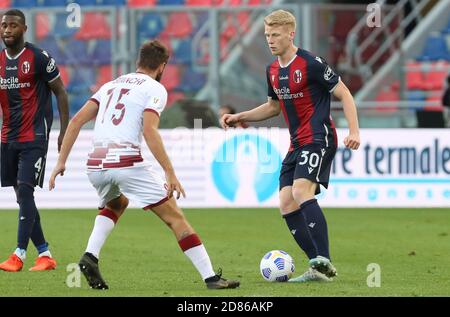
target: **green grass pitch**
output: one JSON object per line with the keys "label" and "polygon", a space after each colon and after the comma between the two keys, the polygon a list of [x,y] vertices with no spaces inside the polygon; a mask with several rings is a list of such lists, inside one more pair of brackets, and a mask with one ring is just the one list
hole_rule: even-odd
{"label": "green grass pitch", "polygon": [[[209,253],[215,269],[222,266],[225,278],[239,278],[242,286],[235,290],[208,290],[186,256],[182,253],[171,232],[154,214],[137,210],[128,210],[121,219],[102,250],[100,266],[103,275],[111,289],[107,291],[90,290],[81,275],[81,287],[68,287],[65,282],[70,273],[66,267],[71,263],[76,263],[84,251],[97,212],[93,210],[41,210],[41,216],[45,232],[53,255],[58,261],[57,270],[47,272],[28,272],[29,267],[33,264],[36,252],[31,242],[23,271],[16,273],[0,272],[0,296],[247,296],[450,296],[450,274],[447,267],[450,262],[450,209],[325,209],[329,227],[331,254],[339,275],[332,283],[309,284],[287,283],[271,283],[264,281],[259,272],[259,261],[266,252],[273,249],[283,249],[293,256],[296,266],[296,275],[304,272],[307,267],[307,259],[295,243],[277,209],[186,209],[185,214],[199,234]],[[0,247],[0,261],[6,259],[16,246],[17,211],[0,211],[0,231],[2,235]],[[369,263],[378,263],[381,268],[381,287],[367,287],[367,278],[372,273],[366,270]]]}

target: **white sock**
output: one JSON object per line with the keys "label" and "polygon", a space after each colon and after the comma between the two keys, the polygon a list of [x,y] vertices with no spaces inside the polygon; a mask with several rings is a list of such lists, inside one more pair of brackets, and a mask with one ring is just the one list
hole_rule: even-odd
{"label": "white sock", "polygon": [[100,251],[104,244],[107,238],[114,228],[115,224],[113,220],[107,217],[100,215],[98,215],[95,220],[95,224],[87,245],[86,251],[94,255],[98,260]]}
{"label": "white sock", "polygon": [[17,256],[22,260],[22,263],[26,258],[26,250],[24,249],[16,248],[15,252],[13,253]]}
{"label": "white sock", "polygon": [[46,256],[51,258],[52,256],[49,250],[46,251],[41,253],[40,252],[39,257],[41,257]]}
{"label": "white sock", "polygon": [[211,261],[207,252],[203,244],[196,246],[184,251],[186,255],[191,261],[204,280],[215,275],[212,266]]}

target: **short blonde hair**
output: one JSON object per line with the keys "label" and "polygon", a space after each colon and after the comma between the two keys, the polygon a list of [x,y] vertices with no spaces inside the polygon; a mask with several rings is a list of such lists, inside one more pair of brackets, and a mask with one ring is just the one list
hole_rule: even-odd
{"label": "short blonde hair", "polygon": [[283,10],[276,10],[265,17],[264,20],[265,25],[270,26],[281,26],[285,25],[291,27],[292,31],[295,31],[296,27],[296,19],[293,14],[287,11]]}

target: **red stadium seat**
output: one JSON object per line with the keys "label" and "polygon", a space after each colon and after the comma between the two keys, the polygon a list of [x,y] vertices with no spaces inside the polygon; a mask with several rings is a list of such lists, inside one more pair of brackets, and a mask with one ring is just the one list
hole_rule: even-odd
{"label": "red stadium seat", "polygon": [[180,80],[180,71],[178,65],[168,64],[165,68],[162,78],[161,82],[167,90],[172,90],[176,88],[179,84]]}
{"label": "red stadium seat", "polygon": [[182,12],[177,12],[176,13],[172,13],[169,17],[165,28],[160,36],[165,36],[179,38],[184,38],[188,36],[192,33],[193,29],[192,22],[190,17],[188,13]]}
{"label": "red stadium seat", "polygon": [[271,4],[272,2],[272,0],[248,0],[248,5],[252,6],[255,5],[264,5]]}
{"label": "red stadium seat", "polygon": [[36,35],[37,39],[41,39],[46,38],[50,31],[50,23],[48,15],[44,13],[37,13],[36,16]]}
{"label": "red stadium seat", "polygon": [[247,11],[240,11],[242,12],[238,12],[237,17],[238,22],[241,30],[245,32],[248,32],[250,28],[250,13]]}
{"label": "red stadium seat", "polygon": [[188,6],[212,6],[214,3],[215,5],[214,0],[186,0],[185,4]]}
{"label": "red stadium seat", "polygon": [[110,65],[103,65],[105,66],[101,66],[98,68],[98,72],[97,79],[95,85],[91,87],[91,92],[95,92],[104,84],[112,80],[112,66]]}
{"label": "red stadium seat", "polygon": [[9,0],[0,0],[0,8],[9,8],[11,5],[11,1]]}
{"label": "red stadium seat", "polygon": [[[164,34],[161,34],[158,38],[159,41],[166,46],[169,51],[170,56],[172,56],[173,52],[172,41],[171,43],[171,38]],[[169,57],[169,61],[170,63],[170,59]]]}
{"label": "red stadium seat", "polygon": [[447,72],[443,71],[432,71],[428,73],[427,73],[425,77],[425,79],[428,85],[428,89],[433,90],[442,90],[444,87],[445,80],[447,76]]}
{"label": "red stadium seat", "polygon": [[[378,102],[390,102],[399,101],[400,99],[399,92],[397,91],[392,90],[388,87],[384,87],[378,94],[375,99]],[[382,105],[375,107],[375,109],[380,112],[387,113],[394,112],[398,111],[398,107],[394,106],[382,106]]]}
{"label": "red stadium seat", "polygon": [[176,102],[179,100],[185,99],[185,94],[181,92],[171,91],[169,91],[168,94],[167,108],[171,106]]}
{"label": "red stadium seat", "polygon": [[146,7],[155,6],[157,1],[158,0],[128,0],[127,5],[130,7]]}
{"label": "red stadium seat", "polygon": [[333,35],[339,39],[346,39],[349,32],[358,21],[357,15],[355,11],[348,11],[340,10],[335,12],[335,20],[334,24],[332,28],[333,32]]}
{"label": "red stadium seat", "polygon": [[428,88],[428,87],[425,81],[425,77],[424,77],[420,68],[421,68],[421,64],[420,63],[412,62],[408,62],[406,68],[407,66],[406,79],[406,86],[408,90],[424,90]]}
{"label": "red stadium seat", "polygon": [[[272,3],[272,0],[210,0],[213,6],[236,6],[247,5],[252,6],[263,5],[267,5]],[[193,0],[196,1],[203,1],[201,0]],[[189,1],[193,1],[191,0],[186,0]]]}
{"label": "red stadium seat", "polygon": [[63,82],[65,87],[66,86],[67,86],[69,82],[69,77],[70,79],[69,73],[66,67],[64,66],[58,66],[58,67],[60,74],[61,79]]}
{"label": "red stadium seat", "polygon": [[448,75],[447,71],[448,67],[449,64],[444,62],[445,63],[438,62],[436,63],[435,63],[431,66],[431,70],[425,74],[425,81],[427,82],[428,88],[428,89],[433,90],[443,90],[447,75]]}
{"label": "red stadium seat", "polygon": [[437,106],[433,105],[426,105],[423,109],[425,111],[429,111],[442,112],[443,110],[442,102],[441,97],[440,95],[430,95],[426,100],[427,104],[430,102],[431,102],[435,103],[437,100],[438,104]]}
{"label": "red stadium seat", "polygon": [[415,71],[413,72],[407,72],[406,75],[406,88],[408,88],[408,90],[415,90],[419,89],[420,90],[427,89],[427,84],[426,86],[424,75],[420,72]]}
{"label": "red stadium seat", "polygon": [[394,81],[391,85],[391,90],[396,91],[398,91],[400,88],[400,82],[401,81],[398,80]]}
{"label": "red stadium seat", "polygon": [[380,91],[376,97],[376,101],[384,102],[387,101],[398,101],[400,100],[399,93],[396,91],[390,90],[392,89],[385,88]]}
{"label": "red stadium seat", "polygon": [[111,39],[111,29],[107,20],[106,16],[101,13],[93,12],[86,12],[83,17],[83,22],[79,31],[75,34],[75,38],[79,40],[104,39]]}

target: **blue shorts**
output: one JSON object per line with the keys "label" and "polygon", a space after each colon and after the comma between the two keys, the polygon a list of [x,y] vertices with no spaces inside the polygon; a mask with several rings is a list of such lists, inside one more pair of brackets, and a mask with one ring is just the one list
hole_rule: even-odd
{"label": "blue shorts", "polygon": [[42,188],[43,184],[45,170],[46,158],[48,147],[48,141],[34,141],[30,142],[21,142],[1,143],[1,154],[0,158],[1,164],[1,187],[15,186],[20,182],[32,185],[33,187],[37,185]]}
{"label": "blue shorts", "polygon": [[[280,185],[279,190],[286,186],[292,186],[295,179],[303,178],[310,180],[315,183],[320,184],[327,188],[333,159],[336,153],[336,147],[326,147],[320,144],[308,144],[288,153],[282,163],[279,181]],[[320,186],[317,186],[316,190],[316,194],[320,194]]]}

